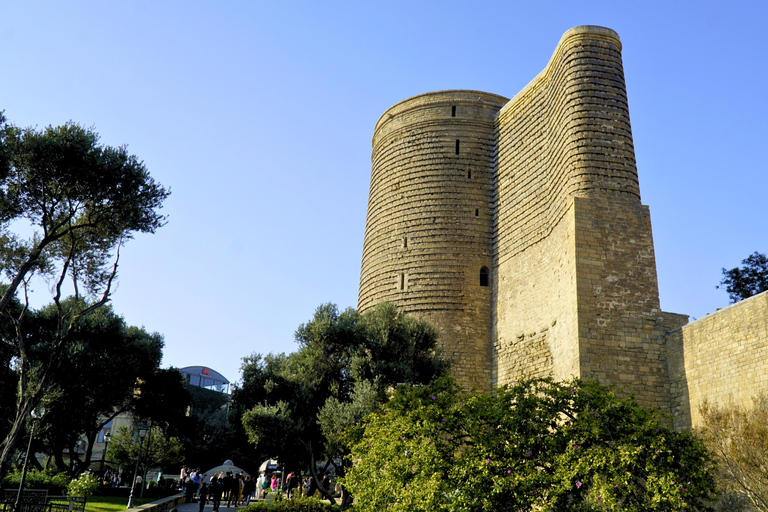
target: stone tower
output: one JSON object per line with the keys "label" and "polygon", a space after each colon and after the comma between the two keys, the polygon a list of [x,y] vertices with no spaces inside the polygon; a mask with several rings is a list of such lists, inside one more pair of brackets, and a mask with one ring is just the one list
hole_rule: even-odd
{"label": "stone tower", "polygon": [[489,278],[493,261],[494,120],[498,111],[509,100],[496,95],[473,91],[446,91],[425,94],[403,101],[386,111],[376,125],[373,138],[372,173],[362,261],[359,308],[363,311],[382,301],[395,302],[402,311],[428,319],[440,330],[442,344],[447,354],[455,359],[454,374],[462,385],[488,388],[491,376],[492,291]]}
{"label": "stone tower", "polygon": [[477,91],[445,91],[416,96],[391,107],[379,120],[374,130],[371,180],[358,305],[361,312],[384,300],[396,303],[401,310],[430,320],[441,332],[441,344],[455,361],[454,374],[460,384],[481,389],[510,382],[524,376],[551,375],[559,379],[575,376],[592,376],[631,387],[643,403],[654,406],[668,403],[661,342],[665,316],[660,312],[649,210],[641,204],[618,35],[610,29],[587,26],[566,31],[546,68],[512,100]]}

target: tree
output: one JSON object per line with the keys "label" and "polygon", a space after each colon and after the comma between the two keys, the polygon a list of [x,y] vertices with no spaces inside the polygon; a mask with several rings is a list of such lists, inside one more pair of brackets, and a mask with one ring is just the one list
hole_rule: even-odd
{"label": "tree", "polygon": [[722,490],[730,494],[747,499],[756,510],[768,512],[768,394],[764,393],[754,399],[753,407],[748,409],[732,405],[721,407],[705,402],[701,407],[703,422],[703,433],[705,441],[712,451],[718,463],[718,482]]}
{"label": "tree", "polygon": [[[107,303],[116,277],[120,247],[137,232],[152,233],[166,222],[158,212],[169,192],[153,180],[143,163],[125,149],[100,145],[95,132],[72,123],[40,130],[30,128],[22,129],[7,123],[0,112],[0,268],[9,282],[0,299],[0,313],[11,319],[15,328],[14,364],[17,374],[16,410],[12,424],[3,442],[0,457],[0,473],[4,469],[28,415],[48,390],[50,375],[57,365],[71,329],[80,319]],[[37,274],[49,280],[57,320],[49,342],[53,356],[45,366],[33,367],[28,350],[25,318],[28,312],[31,279]],[[67,282],[76,300],[68,302],[62,299]],[[22,308],[18,311],[10,306],[19,292]],[[87,304],[80,300],[84,296],[89,299]]]}
{"label": "tree", "polygon": [[[147,333],[144,329],[126,325],[122,317],[115,314],[108,305],[77,321],[69,334],[69,340],[58,364],[50,376],[51,388],[56,394],[56,399],[49,402],[39,438],[44,442],[47,453],[52,454],[60,471],[66,471],[73,477],[90,467],[92,450],[98,433],[119,414],[127,412],[162,423],[168,423],[169,415],[175,415],[170,422],[177,422],[184,417],[188,397],[182,385],[182,376],[178,371],[160,369],[164,340],[159,333]],[[36,360],[49,357],[46,342],[32,348]],[[43,310],[41,317],[51,323],[55,321],[56,313],[55,308],[50,307]],[[83,436],[87,442],[82,460],[75,450],[75,445]],[[66,452],[70,456],[67,464],[63,459]]]}
{"label": "tree", "polygon": [[297,329],[296,338],[300,346],[298,351],[289,355],[255,355],[246,359],[243,368],[243,387],[234,392],[233,409],[242,415],[242,423],[250,441],[267,456],[277,455],[290,467],[308,467],[317,481],[316,461],[323,458],[335,466],[337,474],[344,474],[344,466],[336,462],[348,453],[339,431],[357,421],[385,399],[387,390],[398,383],[425,384],[447,371],[448,365],[436,352],[437,333],[429,324],[398,312],[393,304],[382,304],[362,315],[350,308],[340,313],[334,304],[326,304],[318,307],[312,320]]}
{"label": "tree", "polygon": [[131,475],[139,454],[137,450],[142,449],[139,471],[144,472],[151,469],[178,466],[182,461],[182,447],[180,441],[176,438],[165,434],[160,428],[154,426],[149,429],[144,440],[140,444],[137,428],[120,427],[112,434],[107,453],[109,459],[113,461]]}
{"label": "tree", "polygon": [[377,413],[368,416],[362,427],[350,431],[354,464],[344,481],[356,497],[355,511],[523,511],[540,510],[563,511],[606,510],[637,511],[708,510],[714,485],[708,452],[697,438],[688,432],[675,432],[662,425],[654,412],[640,408],[632,398],[619,398],[613,391],[592,381],[557,383],[549,379],[532,379],[485,394],[472,394],[458,390],[451,381],[442,380],[430,386],[399,386],[391,400]]}
{"label": "tree", "polygon": [[722,269],[723,278],[718,288],[725,286],[730,298],[732,304],[762,292],[768,290],[768,257],[756,251],[751,255],[742,261],[742,267],[736,267],[730,270]]}

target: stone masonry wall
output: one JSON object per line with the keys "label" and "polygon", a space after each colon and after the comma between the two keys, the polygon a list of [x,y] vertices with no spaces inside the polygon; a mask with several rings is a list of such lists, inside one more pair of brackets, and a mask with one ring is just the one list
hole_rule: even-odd
{"label": "stone masonry wall", "polygon": [[582,375],[598,378],[601,382],[619,385],[632,391],[641,405],[668,410],[668,384],[662,339],[665,318],[660,311],[654,252],[649,209],[635,201],[620,197],[611,198],[575,197],[574,202],[576,221],[576,259],[578,318],[580,353],[580,366]]}
{"label": "stone masonry wall", "polygon": [[480,271],[491,268],[492,219],[491,215],[492,159],[494,147],[494,116],[507,99],[496,95],[473,91],[445,91],[421,95],[404,101],[388,109],[377,123],[373,139],[371,182],[363,252],[358,309],[364,311],[383,301],[393,302],[403,311],[431,321],[440,331],[442,348],[455,360],[453,374],[462,386],[488,389],[490,377],[491,286],[480,286]]}
{"label": "stone masonry wall", "polygon": [[699,407],[705,399],[719,405],[733,404],[750,407],[754,396],[761,392],[768,392],[768,291],[736,303],[666,334],[665,338],[666,358],[670,380],[673,425],[678,429],[701,426]]}
{"label": "stone masonry wall", "polygon": [[650,221],[647,207],[641,206],[621,57],[621,43],[614,31],[597,27],[578,27],[565,33],[545,70],[501,110],[497,118],[497,156],[495,268],[497,276],[494,315],[495,383],[502,384],[524,375],[552,374],[557,380],[575,376],[591,376],[630,387],[645,405],[666,407],[665,368],[662,361],[661,324]]}

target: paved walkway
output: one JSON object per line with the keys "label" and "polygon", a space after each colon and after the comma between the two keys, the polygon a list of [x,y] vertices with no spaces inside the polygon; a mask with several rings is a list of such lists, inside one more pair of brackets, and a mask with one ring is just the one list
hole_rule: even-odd
{"label": "paved walkway", "polygon": [[[199,512],[199,501],[194,503],[183,503],[177,506],[176,508],[178,512]],[[221,503],[219,508],[219,512],[237,512],[244,507],[226,507],[225,503]],[[212,502],[209,501],[204,507],[204,512],[212,512],[213,508]]]}
{"label": "paved walkway", "polygon": [[[194,503],[183,503],[175,507],[178,512],[199,512],[199,502]],[[225,503],[221,503],[219,508],[219,512],[238,512],[243,508],[245,508],[241,506],[237,507],[226,507]],[[204,507],[203,512],[212,512],[213,508],[212,503],[209,501]],[[257,502],[257,500],[252,500],[251,503]],[[322,500],[328,503],[330,502],[327,500]],[[258,500],[261,501],[265,500]]]}

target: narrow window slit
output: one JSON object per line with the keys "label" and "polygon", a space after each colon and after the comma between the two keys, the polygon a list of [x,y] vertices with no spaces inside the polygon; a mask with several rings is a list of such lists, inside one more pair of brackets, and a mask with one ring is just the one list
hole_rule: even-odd
{"label": "narrow window slit", "polygon": [[472,175],[471,170],[468,170],[467,174],[467,178],[470,179],[472,178]]}
{"label": "narrow window slit", "polygon": [[456,106],[452,106],[452,117],[456,117],[456,108],[457,108]]}
{"label": "narrow window slit", "polygon": [[489,271],[487,267],[482,267],[480,270],[480,286],[486,287],[489,286]]}
{"label": "narrow window slit", "polygon": [[404,290],[405,280],[405,275],[406,274],[402,273],[400,275],[400,289],[401,291]]}
{"label": "narrow window slit", "polygon": [[408,240],[407,236],[403,238],[403,248],[406,249],[407,249],[408,245]]}
{"label": "narrow window slit", "polygon": [[455,145],[455,154],[458,155],[460,154],[460,140],[457,139]]}
{"label": "narrow window slit", "polygon": [[479,215],[479,209],[475,209],[475,216],[478,217]]}

